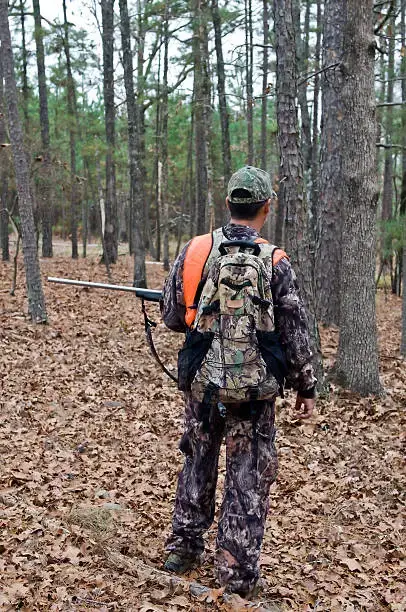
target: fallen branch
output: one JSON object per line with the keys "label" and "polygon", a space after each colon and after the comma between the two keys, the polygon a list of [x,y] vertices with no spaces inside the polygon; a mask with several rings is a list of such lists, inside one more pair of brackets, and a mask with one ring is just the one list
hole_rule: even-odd
{"label": "fallen branch", "polygon": [[[181,587],[183,591],[187,593],[192,597],[197,598],[201,601],[208,600],[215,600],[217,596],[212,598],[213,590],[197,582],[193,582],[176,575],[171,575],[146,564],[135,558],[130,558],[115,551],[105,550],[105,557],[110,567],[114,568],[140,579],[150,579],[170,589],[171,593],[175,591],[176,587]],[[255,610],[258,612],[281,612],[282,608],[277,604],[264,604],[261,602],[254,602],[243,599],[237,595],[233,594],[222,593],[221,596],[222,601],[229,605],[231,610]]]}

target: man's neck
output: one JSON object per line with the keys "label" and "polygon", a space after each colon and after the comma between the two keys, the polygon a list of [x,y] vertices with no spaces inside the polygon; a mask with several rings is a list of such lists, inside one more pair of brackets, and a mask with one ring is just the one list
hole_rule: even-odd
{"label": "man's neck", "polygon": [[261,230],[263,225],[262,220],[257,219],[251,220],[244,220],[231,218],[230,221],[231,224],[246,226],[251,228],[260,233]]}

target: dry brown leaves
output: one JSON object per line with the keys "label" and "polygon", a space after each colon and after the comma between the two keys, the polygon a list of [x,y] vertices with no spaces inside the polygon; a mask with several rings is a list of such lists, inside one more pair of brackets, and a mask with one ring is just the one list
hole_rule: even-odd
{"label": "dry brown leaves", "polygon": [[[243,609],[243,601],[226,604],[213,579],[214,524],[208,535],[206,563],[187,578],[209,587],[211,595],[198,599],[178,586],[172,589],[161,583],[154,572],[140,571],[133,576],[107,563],[107,552],[115,552],[159,570],[162,565],[164,544],[170,525],[176,478],[182,459],[177,447],[182,425],[182,397],[151,359],[144,337],[139,302],[128,295],[45,284],[50,325],[33,327],[25,317],[26,297],[21,278],[14,299],[9,295],[11,264],[0,264],[1,359],[0,482],[0,604],[7,610],[176,610]],[[401,450],[406,400],[406,366],[399,356],[401,300],[383,293],[378,299],[382,378],[388,393],[383,399],[359,398],[332,385],[329,399],[319,400],[317,415],[307,424],[294,421],[291,397],[279,403],[278,422],[279,478],[273,488],[262,560],[265,587],[257,609],[280,605],[282,610],[387,610],[400,611],[406,608],[404,537],[401,515],[405,484]],[[106,281],[105,271],[96,258],[74,262],[60,257],[41,263],[44,280],[47,275]],[[160,327],[156,333],[158,351],[172,368],[181,338]],[[113,271],[115,282],[131,283],[131,260],[123,255]],[[337,339],[337,330],[322,330],[324,352],[327,365],[333,360]],[[151,287],[161,287],[164,275],[159,265],[149,265]]]}

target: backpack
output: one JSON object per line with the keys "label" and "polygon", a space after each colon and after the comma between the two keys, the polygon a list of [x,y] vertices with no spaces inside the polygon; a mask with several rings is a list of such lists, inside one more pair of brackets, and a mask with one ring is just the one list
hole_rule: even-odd
{"label": "backpack", "polygon": [[274,324],[273,302],[269,276],[264,258],[271,259],[276,248],[268,244],[259,244],[244,240],[222,242],[215,253],[211,252],[196,298],[196,316],[178,358],[179,389],[190,392],[193,398],[207,405],[218,403],[228,404],[275,398],[282,393],[286,369],[286,362]]}

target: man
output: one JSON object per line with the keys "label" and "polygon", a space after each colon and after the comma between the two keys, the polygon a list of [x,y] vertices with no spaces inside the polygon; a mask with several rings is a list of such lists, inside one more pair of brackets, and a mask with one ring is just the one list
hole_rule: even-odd
{"label": "man", "polygon": [[[165,546],[169,554],[164,567],[169,571],[182,573],[197,565],[204,550],[203,533],[213,524],[219,452],[224,435],[226,444],[227,464],[224,495],[219,520],[216,547],[215,568],[219,583],[229,592],[235,592],[246,598],[253,595],[259,576],[259,558],[268,506],[269,488],[276,478],[277,462],[275,447],[274,400],[254,400],[226,406],[225,414],[218,410],[214,411],[208,428],[204,426],[204,405],[195,399],[190,392],[185,392],[186,407],[184,433],[179,447],[185,455],[184,467],[179,476],[171,534]],[[231,215],[231,222],[206,237],[197,237],[186,245],[174,264],[164,286],[162,313],[165,324],[174,331],[185,332],[192,325],[196,305],[187,294],[195,295],[197,282],[207,273],[208,262],[219,257],[219,244],[220,240],[234,241],[267,242],[260,238],[259,233],[268,216],[273,192],[270,176],[261,169],[247,166],[234,173],[229,182],[226,203]],[[287,255],[277,248],[268,259],[266,270],[271,286],[274,309],[275,326],[285,353],[288,367],[287,383],[297,391],[296,408],[300,418],[309,418],[313,412],[316,380],[313,371],[305,311],[299,294],[295,276]],[[190,289],[190,280],[194,279],[195,286]]]}

